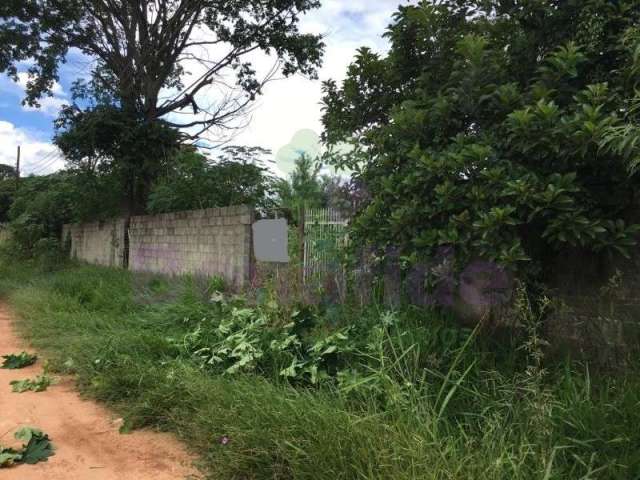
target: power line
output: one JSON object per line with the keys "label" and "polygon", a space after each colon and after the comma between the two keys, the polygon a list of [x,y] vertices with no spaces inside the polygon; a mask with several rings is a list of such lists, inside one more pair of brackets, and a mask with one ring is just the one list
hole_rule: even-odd
{"label": "power line", "polygon": [[51,173],[49,170],[52,167],[60,160],[63,160],[60,158],[55,158],[50,162],[42,167],[38,170],[32,173],[34,174]]}
{"label": "power line", "polygon": [[30,164],[31,171],[39,168],[46,163],[53,157],[59,154],[57,150],[54,150],[39,159]]}
{"label": "power line", "polygon": [[56,156],[46,163],[41,165],[36,169],[32,169],[30,173],[33,175],[37,175],[42,173],[46,171],[52,166],[56,163],[61,160],[64,161],[63,157],[59,155]]}

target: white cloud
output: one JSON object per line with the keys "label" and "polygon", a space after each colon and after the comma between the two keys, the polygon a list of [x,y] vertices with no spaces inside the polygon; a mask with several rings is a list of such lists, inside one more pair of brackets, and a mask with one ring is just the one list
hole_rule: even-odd
{"label": "white cloud", "polygon": [[343,0],[323,0],[321,8],[302,18],[301,29],[306,32],[325,35],[326,46],[323,66],[319,72],[319,80],[310,80],[299,75],[294,77],[270,83],[264,90],[264,94],[257,100],[249,126],[237,135],[233,143],[262,146],[270,149],[275,153],[288,144],[296,132],[309,128],[318,134],[322,132],[321,117],[321,101],[322,97],[321,82],[330,79],[338,81],[343,80],[348,66],[352,61],[359,47],[366,46],[378,52],[385,52],[389,45],[382,36],[399,4],[399,0],[351,0],[347,2]]}
{"label": "white cloud", "polygon": [[21,171],[24,176],[32,174],[44,174],[51,173],[64,167],[64,161],[60,153],[56,147],[49,142],[44,141],[34,134],[23,129],[18,128],[13,124],[9,122],[0,120],[0,163],[11,165],[15,165],[16,160],[17,146],[21,146]]}
{"label": "white cloud", "polygon": [[319,136],[313,131],[309,129],[304,129],[295,133],[288,143],[277,151],[275,157],[276,165],[281,175],[286,176],[293,172],[295,168],[295,160],[299,158],[303,153],[313,158],[317,157],[322,153],[322,149]]}

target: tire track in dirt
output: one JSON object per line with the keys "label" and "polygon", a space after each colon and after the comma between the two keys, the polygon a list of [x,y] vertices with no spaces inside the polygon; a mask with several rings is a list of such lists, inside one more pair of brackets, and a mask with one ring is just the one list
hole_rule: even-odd
{"label": "tire track in dirt", "polygon": [[[18,379],[30,378],[42,373],[41,359],[34,366],[16,370],[0,369],[0,444],[7,446],[17,446],[12,434],[22,426],[33,426],[47,433],[56,449],[54,454],[48,461],[33,465],[20,465],[6,469],[0,469],[0,479],[5,480],[169,480],[201,477],[192,465],[194,457],[188,454],[185,447],[170,434],[148,431],[137,431],[127,435],[121,435],[118,430],[119,426],[114,415],[105,408],[91,401],[82,399],[74,388],[74,380],[69,377],[57,377],[59,381],[44,392],[13,393],[9,382]],[[0,356],[25,350],[30,351],[14,332],[11,314],[5,305],[0,304]]]}

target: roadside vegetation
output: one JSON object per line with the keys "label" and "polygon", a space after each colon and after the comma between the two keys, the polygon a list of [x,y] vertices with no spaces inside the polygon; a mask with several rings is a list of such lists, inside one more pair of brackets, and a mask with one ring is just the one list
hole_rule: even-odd
{"label": "roadside vegetation", "polygon": [[458,328],[441,313],[410,308],[394,312],[374,306],[362,312],[348,309],[283,308],[270,298],[257,305],[217,291],[220,285],[189,278],[172,280],[86,266],[67,265],[50,272],[5,261],[0,266],[0,293],[20,315],[19,327],[36,349],[45,352],[55,370],[76,374],[83,393],[115,407],[125,418],[124,430],[147,426],[175,432],[202,457],[202,466],[211,478],[366,478],[370,479],[459,478],[525,479],[583,478],[634,479],[640,470],[640,408],[640,381],[632,368],[625,373],[592,373],[587,364],[547,362],[538,332],[538,305],[532,305],[521,293],[517,310],[527,328],[510,342],[496,342],[484,332]]}
{"label": "roadside vegetation", "polygon": [[[342,81],[323,84],[323,156],[317,159],[301,154],[288,180],[275,178],[269,169],[270,152],[258,147],[224,147],[203,155],[201,134],[233,131],[272,76],[261,77],[248,61],[253,50],[276,55],[285,74],[317,75],[324,49],[322,38],[299,31],[300,16],[321,6],[317,0],[157,1],[132,13],[133,2],[31,0],[0,8],[0,73],[28,75],[25,103],[32,106],[52,89],[67,52],[78,50],[97,60],[88,80],[74,82],[69,105],[60,112],[53,141],[67,159],[66,169],[48,176],[21,178],[11,166],[0,168],[0,222],[10,239],[0,255],[0,298],[17,312],[20,331],[50,362],[52,371],[76,375],[81,392],[114,408],[125,418],[122,432],[146,426],[174,432],[200,455],[202,469],[213,479],[531,479],[640,480],[640,375],[638,371],[638,202],[640,147],[640,0],[531,1],[467,0],[422,1],[399,7],[386,31],[389,49],[384,55],[360,48]],[[343,304],[332,306],[328,290],[318,286],[318,304],[304,304],[294,254],[288,269],[275,269],[290,295],[284,299],[267,274],[258,294],[237,295],[225,290],[223,279],[165,278],[67,263],[62,224],[247,203],[266,216],[283,216],[300,229],[303,209],[333,207],[349,216],[348,239],[336,254],[347,268],[371,277],[365,302],[356,301],[345,279]],[[233,47],[226,57],[207,59],[204,75],[190,86],[183,84],[188,47],[220,44]],[[204,118],[195,94],[219,82],[228,100]],[[16,380],[16,391],[47,389],[49,378]],[[36,360],[18,352],[5,360],[10,369]],[[325,177],[321,164],[350,172],[351,179]],[[26,453],[4,450],[4,465],[25,461]],[[398,294],[394,302],[377,293],[393,282]],[[193,121],[177,124],[166,119],[193,112]],[[408,304],[406,286],[414,289],[421,307]],[[163,101],[161,91],[176,89],[176,97]],[[34,64],[28,72],[18,71],[28,60]]]}

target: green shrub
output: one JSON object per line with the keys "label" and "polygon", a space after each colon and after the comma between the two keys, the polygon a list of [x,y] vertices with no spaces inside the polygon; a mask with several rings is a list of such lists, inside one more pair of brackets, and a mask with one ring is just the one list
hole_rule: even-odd
{"label": "green shrub", "polygon": [[[557,263],[570,255],[591,255],[594,260],[577,264],[580,272],[596,263],[603,253],[628,256],[636,245],[640,228],[636,221],[640,133],[637,84],[640,10],[638,1],[490,2],[475,0],[445,0],[400,6],[386,33],[391,45],[388,54],[380,55],[367,48],[359,49],[342,82],[329,81],[324,84],[324,137],[331,144],[351,143],[355,149],[337,157],[337,165],[351,167],[367,193],[367,201],[352,225],[352,245],[380,248],[394,244],[412,262],[430,261],[444,245],[452,247],[461,266],[480,256],[538,280],[553,281]],[[579,272],[574,280],[585,281]]]}

